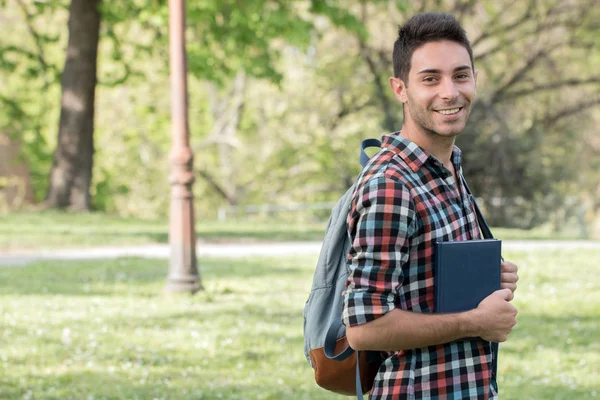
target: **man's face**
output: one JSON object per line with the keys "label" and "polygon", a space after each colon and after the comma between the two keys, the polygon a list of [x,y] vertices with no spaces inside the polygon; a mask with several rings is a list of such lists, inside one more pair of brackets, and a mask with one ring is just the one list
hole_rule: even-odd
{"label": "man's face", "polygon": [[466,48],[456,42],[443,40],[445,41],[428,42],[413,52],[407,85],[398,79],[398,88],[394,90],[400,100],[404,105],[405,115],[405,127],[429,136],[455,137],[464,130],[469,115],[476,95],[476,76],[473,72],[470,58]]}

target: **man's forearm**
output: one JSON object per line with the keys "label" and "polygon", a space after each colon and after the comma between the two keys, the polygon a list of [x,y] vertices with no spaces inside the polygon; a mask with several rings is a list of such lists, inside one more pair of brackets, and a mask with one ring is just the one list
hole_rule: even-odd
{"label": "man's forearm", "polygon": [[394,309],[382,317],[364,324],[346,328],[346,333],[349,343],[354,350],[368,350],[395,351],[418,348],[445,343],[462,338],[476,335],[477,328],[472,315],[472,311],[453,314],[428,314]]}

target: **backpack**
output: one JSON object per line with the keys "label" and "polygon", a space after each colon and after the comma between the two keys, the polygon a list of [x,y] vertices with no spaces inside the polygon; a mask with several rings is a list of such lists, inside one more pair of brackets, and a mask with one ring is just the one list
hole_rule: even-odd
{"label": "backpack", "polygon": [[[339,200],[331,212],[313,280],[311,291],[305,305],[303,313],[304,321],[304,347],[305,357],[314,370],[316,383],[327,390],[346,395],[356,394],[358,399],[362,399],[362,394],[370,391],[376,374],[382,361],[380,353],[371,351],[355,352],[348,344],[345,333],[345,327],[342,323],[343,298],[342,293],[345,289],[348,275],[347,257],[351,246],[348,230],[347,219],[356,182],[354,183]],[[376,139],[366,139],[361,143],[360,163],[364,167],[369,159],[364,150],[369,147],[381,147],[381,142]]]}

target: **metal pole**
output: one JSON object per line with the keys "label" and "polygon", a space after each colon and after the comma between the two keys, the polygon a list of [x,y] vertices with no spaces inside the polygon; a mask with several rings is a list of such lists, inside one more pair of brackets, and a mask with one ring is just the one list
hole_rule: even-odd
{"label": "metal pole", "polygon": [[198,272],[195,249],[196,237],[194,222],[193,197],[192,187],[194,182],[193,165],[193,154],[189,144],[188,106],[187,91],[187,72],[185,42],[185,0],[169,0],[170,65],[172,116],[172,148],[169,156],[171,171],[169,178],[171,186],[169,239],[171,252],[169,266],[168,278],[165,290],[169,292],[195,292],[202,289]]}

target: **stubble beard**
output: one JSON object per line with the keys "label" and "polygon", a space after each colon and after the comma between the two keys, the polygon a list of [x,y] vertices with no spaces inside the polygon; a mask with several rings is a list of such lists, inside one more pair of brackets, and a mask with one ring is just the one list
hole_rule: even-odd
{"label": "stubble beard", "polygon": [[[462,110],[465,114],[460,121],[451,122],[454,124],[461,124],[462,126],[458,129],[452,129],[448,132],[441,132],[437,130],[435,126],[434,115],[435,111],[431,108],[424,109],[420,107],[414,108],[410,106],[411,102],[406,103],[405,106],[406,107],[405,114],[409,114],[414,126],[425,135],[431,139],[440,138],[453,139],[460,135],[464,130],[470,114],[472,106],[472,102],[465,101]],[[453,105],[444,106],[445,109]]]}

